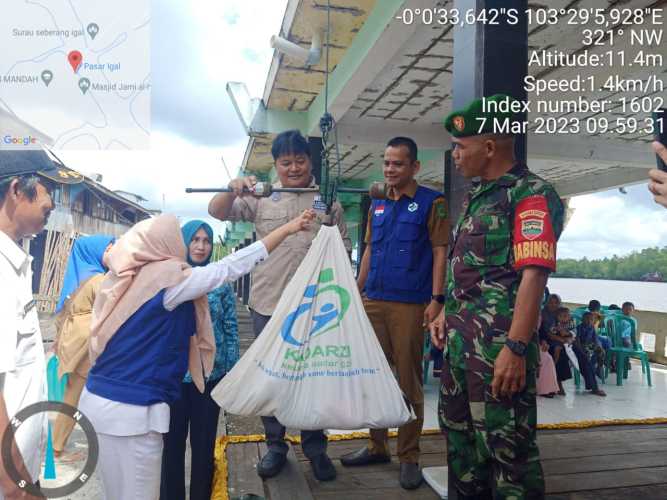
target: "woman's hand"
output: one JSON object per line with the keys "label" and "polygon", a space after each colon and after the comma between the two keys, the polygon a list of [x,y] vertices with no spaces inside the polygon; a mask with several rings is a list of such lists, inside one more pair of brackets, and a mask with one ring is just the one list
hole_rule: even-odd
{"label": "woman's hand", "polygon": [[304,212],[297,217],[286,224],[285,227],[289,234],[294,234],[300,231],[308,229],[315,218],[316,214],[314,210],[310,209],[306,209]]}

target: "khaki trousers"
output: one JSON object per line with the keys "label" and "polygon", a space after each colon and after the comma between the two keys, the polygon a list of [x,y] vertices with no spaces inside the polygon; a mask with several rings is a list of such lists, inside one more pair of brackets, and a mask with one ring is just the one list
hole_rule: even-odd
{"label": "khaki trousers", "polygon": [[[397,454],[401,463],[418,463],[420,454],[419,441],[423,425],[424,404],[423,387],[423,357],[424,337],[423,316],[426,305],[364,299],[364,306],[380,344],[391,366],[396,370],[399,386],[413,407],[417,418],[399,428]],[[369,450],[374,454],[390,454],[387,429],[371,429],[370,434]]]}
{"label": "khaki trousers", "polygon": [[[75,422],[71,417],[58,413],[53,429],[53,447],[56,452],[62,452],[73,429]],[[68,380],[63,399],[63,402],[76,408],[78,405],[80,397],[87,380],[74,372],[68,373]]]}

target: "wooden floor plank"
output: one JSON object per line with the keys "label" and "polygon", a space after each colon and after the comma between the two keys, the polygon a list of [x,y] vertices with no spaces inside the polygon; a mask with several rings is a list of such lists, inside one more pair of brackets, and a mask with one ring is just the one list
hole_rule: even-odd
{"label": "wooden floor plank", "polygon": [[345,492],[367,490],[374,490],[383,488],[387,488],[400,490],[398,470],[388,473],[389,471],[382,471],[367,473],[359,473],[357,468],[345,469],[344,474],[339,474],[338,478],[334,481],[326,482],[317,482],[317,484],[311,484],[313,493],[317,498],[321,492],[332,491],[340,491]]}
{"label": "wooden floor plank", "polygon": [[563,436],[557,441],[546,442],[538,436],[538,442],[541,459],[573,458],[597,455],[657,451],[667,450],[667,439],[653,439],[639,435],[635,438],[616,439],[612,433],[605,439],[595,439],[583,438],[582,435]]}
{"label": "wooden floor plank", "polygon": [[583,474],[589,472],[614,471],[621,471],[629,469],[667,466],[667,451],[651,452],[647,452],[640,453],[621,453],[613,455],[599,455],[574,459],[568,458],[550,459],[542,460],[542,464],[545,475],[560,474]]}
{"label": "wooden floor plank", "polygon": [[317,495],[317,500],[439,500],[439,496],[427,486],[424,485],[416,490],[408,491],[401,488],[378,488],[371,491],[367,490],[359,491],[334,491],[322,492]]}
{"label": "wooden floor plank", "polygon": [[[546,477],[546,487],[547,493],[558,493],[596,490],[614,488],[623,488],[661,484],[664,483],[667,476],[667,467],[652,467],[650,468],[643,468],[620,471],[591,472],[583,474],[562,474],[564,475],[553,474]],[[667,498],[667,491],[663,498]]]}
{"label": "wooden floor plank", "polygon": [[[547,500],[667,500],[667,425],[648,427],[617,427],[610,429],[567,430],[544,432],[538,430],[538,441],[540,445],[547,490]],[[319,482],[313,476],[308,462],[298,447],[290,448],[290,462],[279,476],[264,483],[267,500],[436,500],[436,494],[426,485],[413,492],[403,491],[398,481],[399,463],[394,454],[390,464],[378,464],[361,467],[343,467],[338,460],[342,454],[356,450],[365,444],[363,440],[330,441],[328,451],[338,472],[337,480],[330,482]],[[422,437],[422,454],[420,460],[422,466],[442,465],[446,461],[443,436],[435,435]],[[254,456],[252,451],[232,451],[232,447],[240,445],[230,445],[228,451],[230,460],[245,464],[242,471],[233,472],[230,466],[230,487],[255,477],[254,465],[248,456]],[[395,453],[396,438],[390,440],[392,452]],[[257,449],[261,454],[260,448],[267,449],[262,443]]]}
{"label": "wooden floor plank", "polygon": [[[287,462],[280,474],[264,481],[265,488],[268,500],[315,500],[294,452],[292,445],[289,445],[289,450],[287,456]],[[265,443],[260,443],[260,455],[263,456],[268,450]]]}
{"label": "wooden floor plank", "polygon": [[259,452],[258,443],[235,443],[227,446],[227,454],[228,464],[233,464],[228,469],[228,485],[230,497],[240,497],[245,494],[253,494],[264,497],[264,487],[261,478],[257,475],[256,466],[259,459]]}
{"label": "wooden floor plank", "polygon": [[[330,441],[328,445],[328,453],[331,459],[339,459],[341,455],[358,450],[367,444],[367,439],[354,439],[342,441]],[[443,435],[429,435],[427,436],[422,436],[420,442],[421,454],[441,454],[444,456],[446,451],[445,446],[446,444]],[[390,450],[393,456],[396,456],[396,438],[390,440]],[[295,446],[295,451],[300,460],[306,460],[299,446]]]}
{"label": "wooden floor plank", "polygon": [[628,500],[632,499],[639,500],[664,500],[667,495],[667,483],[657,485],[628,488],[608,489],[582,492],[547,495],[545,500]]}
{"label": "wooden floor plank", "polygon": [[546,443],[553,443],[557,442],[565,436],[569,437],[578,436],[573,439],[590,440],[619,440],[654,439],[667,439],[667,427],[659,426],[654,426],[650,428],[638,428],[636,429],[631,426],[627,426],[613,430],[603,428],[591,428],[584,431],[586,432],[564,430],[554,433],[539,430],[537,432],[539,439]]}

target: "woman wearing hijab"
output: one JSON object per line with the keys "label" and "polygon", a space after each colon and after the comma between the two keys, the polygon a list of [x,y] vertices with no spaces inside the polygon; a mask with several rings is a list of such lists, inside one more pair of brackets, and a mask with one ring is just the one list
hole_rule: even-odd
{"label": "woman wearing hijab", "polygon": [[[190,500],[209,500],[211,496],[212,479],[214,470],[214,449],[220,408],[210,396],[211,390],[234,365],[239,358],[239,344],[236,311],[236,297],[230,284],[226,283],[208,294],[208,299],[216,346],[216,354],[213,369],[207,380],[204,393],[198,392],[188,372],[181,386],[181,398],[170,405],[170,419],[169,432],[164,435],[164,448],[162,460],[161,500],[181,500],[185,498],[185,464],[186,440],[189,432],[192,460],[191,465]],[[188,247],[188,262],[192,267],[206,266],[211,258],[213,246],[213,230],[208,224],[200,220],[189,221],[182,228],[183,239]]]}
{"label": "woman wearing hijab", "polygon": [[316,215],[308,209],[298,217],[275,230],[263,239],[207,266],[193,268],[187,262],[187,250],[176,216],[165,215],[139,222],[115,243],[107,258],[109,269],[94,305],[90,346],[93,365],[78,407],[93,423],[99,442],[98,468],[106,500],[131,499],[153,500],[159,496],[163,436],[169,429],[170,405],[181,397],[181,383],[188,369],[197,389],[204,393],[206,376],[210,375],[214,363],[215,347],[207,295],[211,291],[248,273],[287,237],[307,228]]}
{"label": "woman wearing hijab", "polygon": [[[64,402],[76,408],[90,368],[88,351],[93,304],[107,268],[103,264],[104,256],[113,244],[114,237],[99,235],[79,238],[74,242],[67,266],[62,290],[56,309],[56,338],[54,349],[59,361],[58,370],[58,378],[68,375],[64,398]],[[64,449],[75,423],[72,418],[59,413],[54,424],[53,447],[55,455],[59,456]]]}

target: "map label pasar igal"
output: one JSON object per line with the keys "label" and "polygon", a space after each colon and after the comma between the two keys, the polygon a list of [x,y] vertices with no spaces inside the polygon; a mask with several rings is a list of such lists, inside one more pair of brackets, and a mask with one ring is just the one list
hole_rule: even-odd
{"label": "map label pasar igal", "polygon": [[93,63],[89,63],[85,62],[82,67],[82,71],[102,71],[107,70],[105,71],[113,72],[117,71],[121,69],[121,62],[113,63],[99,63],[101,64]]}

